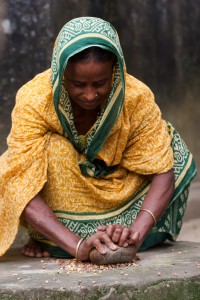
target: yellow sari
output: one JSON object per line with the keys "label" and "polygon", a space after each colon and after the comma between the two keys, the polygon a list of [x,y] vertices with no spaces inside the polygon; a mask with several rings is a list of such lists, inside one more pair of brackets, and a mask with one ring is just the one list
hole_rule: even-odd
{"label": "yellow sari", "polygon": [[[80,161],[83,165],[87,160],[86,156],[76,148],[64,131],[54,105],[52,83],[52,68],[38,75],[19,90],[17,94],[15,107],[12,114],[12,128],[8,140],[8,149],[0,158],[0,166],[0,255],[3,255],[13,242],[17,233],[20,220],[26,226],[22,213],[25,207],[34,196],[40,192],[44,200],[55,213],[61,222],[71,230],[85,238],[93,233],[100,224],[119,223],[128,226],[133,222],[141,205],[149,186],[146,175],[157,174],[166,172],[174,166],[176,181],[176,190],[172,198],[170,207],[162,219],[152,231],[157,232],[166,232],[174,239],[180,230],[187,197],[187,188],[196,171],[192,157],[185,145],[173,128],[162,119],[160,111],[154,100],[153,94],[147,86],[128,74],[124,73],[125,87],[123,103],[107,137],[95,157],[99,161],[103,161],[107,167],[118,166],[110,174],[90,177],[80,170]],[[28,234],[43,245],[57,249],[56,245],[46,239],[30,227]],[[175,145],[173,154],[171,144]],[[172,205],[176,200],[176,205]]]}

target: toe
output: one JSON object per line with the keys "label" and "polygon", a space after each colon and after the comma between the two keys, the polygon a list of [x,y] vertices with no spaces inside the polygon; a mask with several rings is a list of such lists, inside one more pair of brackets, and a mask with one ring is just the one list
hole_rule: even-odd
{"label": "toe", "polygon": [[30,239],[28,243],[22,248],[22,254],[29,257],[35,257],[39,258],[44,257],[50,257],[50,256],[49,252],[46,251],[41,249],[40,247],[34,240]]}

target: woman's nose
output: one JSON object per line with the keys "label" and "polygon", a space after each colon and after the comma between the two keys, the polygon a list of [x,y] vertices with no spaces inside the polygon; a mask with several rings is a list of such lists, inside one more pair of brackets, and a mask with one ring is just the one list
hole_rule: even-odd
{"label": "woman's nose", "polygon": [[94,88],[89,88],[85,90],[84,93],[84,98],[89,101],[91,101],[95,99],[97,95],[97,94]]}

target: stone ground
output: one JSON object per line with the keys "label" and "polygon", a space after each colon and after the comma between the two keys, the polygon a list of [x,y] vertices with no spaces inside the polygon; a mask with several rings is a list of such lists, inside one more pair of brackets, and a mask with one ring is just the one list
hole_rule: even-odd
{"label": "stone ground", "polygon": [[0,299],[6,300],[9,299],[34,299],[41,300],[48,299],[93,300],[97,299],[102,300],[128,300],[132,299],[137,300],[198,300],[200,299],[200,243],[176,242],[178,243],[170,243],[160,247],[155,248],[146,252],[140,253],[140,260],[128,265],[120,265],[116,268],[100,267],[93,266],[81,263],[77,263],[73,260],[44,259],[23,257],[18,250],[13,249],[0,259]]}

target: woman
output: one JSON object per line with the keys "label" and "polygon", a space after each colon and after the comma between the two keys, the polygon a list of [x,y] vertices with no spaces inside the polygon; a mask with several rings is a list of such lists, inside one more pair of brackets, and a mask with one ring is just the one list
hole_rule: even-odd
{"label": "woman", "polygon": [[119,246],[126,247],[130,244],[135,245],[135,251],[148,248],[164,242],[166,239],[175,240],[180,230],[190,183],[197,172],[191,155],[178,134],[171,125],[162,120],[160,111],[149,88],[135,78],[126,73],[123,55],[116,31],[109,23],[97,18],[83,17],[71,21],[64,26],[58,36],[54,49],[51,69],[40,74],[21,88],[17,94],[15,107],[12,116],[12,129],[8,139],[8,149],[1,157],[0,185],[1,197],[1,214],[0,255],[3,255],[13,242],[17,232],[20,218],[22,224],[28,227],[31,240],[22,250],[25,255],[38,257],[51,255],[59,257],[75,256],[81,260],[88,260],[91,249],[95,248],[103,255],[106,251],[105,245],[112,250],[116,250]]}

